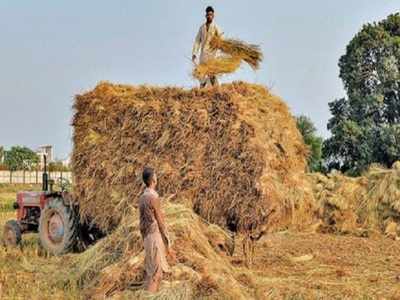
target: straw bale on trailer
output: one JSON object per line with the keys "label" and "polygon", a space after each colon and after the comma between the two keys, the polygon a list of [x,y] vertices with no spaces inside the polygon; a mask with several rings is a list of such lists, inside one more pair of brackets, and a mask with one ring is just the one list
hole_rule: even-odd
{"label": "straw bale on trailer", "polygon": [[313,197],[310,184],[304,177],[307,150],[285,103],[262,86],[240,83],[224,84],[220,88],[184,90],[180,88],[118,85],[102,82],[93,90],[76,97],[74,122],[74,136],[73,165],[75,176],[74,196],[79,202],[81,216],[92,221],[106,232],[116,227],[129,204],[135,204],[142,189],[141,172],[145,165],[154,167],[159,175],[159,188],[160,194],[173,200],[186,199],[186,205],[193,207],[198,214],[210,222],[241,232],[254,231],[261,225],[268,224],[268,231],[293,226],[305,226],[312,221]]}

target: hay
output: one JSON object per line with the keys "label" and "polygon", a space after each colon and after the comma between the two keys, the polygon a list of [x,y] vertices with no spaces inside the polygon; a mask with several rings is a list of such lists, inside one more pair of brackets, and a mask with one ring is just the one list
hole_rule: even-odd
{"label": "hay", "polygon": [[400,224],[400,188],[399,184],[400,176],[400,171],[397,167],[398,163],[395,163],[391,169],[386,169],[376,165],[372,165],[369,170],[360,177],[354,178],[348,177],[336,172],[331,173],[327,177],[320,174],[311,174],[310,177],[313,182],[315,197],[319,202],[320,210],[320,214],[326,226],[338,232],[353,232],[360,229],[377,230],[392,236],[396,227],[393,223]]}
{"label": "hay", "polygon": [[241,59],[236,57],[218,57],[220,58],[211,59],[204,63],[199,64],[195,66],[192,74],[194,78],[201,80],[208,76],[218,76],[235,72],[239,68],[241,63]]}
{"label": "hay", "polygon": [[[344,298],[363,298],[362,294],[374,298],[384,295],[388,298],[395,298],[399,296],[398,269],[399,244],[381,237],[374,239],[362,239],[350,236],[338,236],[322,234],[293,233],[289,231],[270,234],[260,241],[256,248],[255,263],[251,269],[244,267],[242,248],[236,245],[235,254],[232,258],[225,250],[231,242],[228,235],[217,226],[208,224],[184,205],[170,203],[163,200],[163,207],[171,236],[172,246],[177,255],[176,261],[170,262],[172,273],[164,277],[159,293],[150,296],[142,290],[143,272],[143,259],[142,242],[139,235],[137,210],[132,208],[124,216],[118,227],[113,233],[85,252],[74,257],[71,281],[78,281],[86,299],[292,299],[296,298],[305,299],[325,298],[329,299]],[[370,285],[372,279],[374,283],[378,273],[380,278],[378,283]]]}
{"label": "hay", "polygon": [[101,83],[94,90],[78,96],[75,101],[73,163],[75,182],[74,194],[79,204],[81,217],[96,224],[106,232],[116,227],[130,204],[135,204],[142,189],[141,172],[144,165],[152,165],[159,174],[159,191],[163,196],[176,195],[175,199],[186,199],[187,204],[208,221],[239,232],[254,231],[261,225],[267,224],[270,231],[293,226],[303,227],[312,222],[313,203],[311,187],[304,177],[307,150],[286,105],[262,86],[240,83],[222,85],[219,89],[187,90],[172,88],[139,87]]}
{"label": "hay", "polygon": [[224,39],[216,34],[210,42],[210,46],[212,49],[219,50],[225,54],[234,57],[238,58],[244,61],[250,65],[254,70],[258,69],[262,61],[263,57],[262,51],[258,45],[248,44],[242,41],[234,39]]}
{"label": "hay", "polygon": [[[224,249],[228,248],[231,242],[229,236],[222,230],[216,226],[209,225],[187,208],[182,205],[166,202],[163,206],[172,241],[173,247],[177,254],[177,261],[170,262],[171,268],[171,273],[167,275],[156,298],[161,299],[189,299],[203,297],[209,297],[229,299],[249,299],[245,286],[236,280],[234,270]],[[138,211],[132,207],[126,214],[117,229],[110,235],[76,258],[74,263],[75,267],[72,280],[77,281],[85,292],[85,298],[98,299],[121,296],[137,299],[144,298],[146,294],[142,289],[144,274],[143,266],[144,256],[139,231]]]}
{"label": "hay", "polygon": [[263,58],[263,55],[259,46],[257,45],[248,44],[242,41],[234,39],[224,39],[216,34],[210,41],[210,49],[222,51],[223,55],[209,60],[200,64],[196,65],[192,73],[193,77],[201,80],[208,76],[215,76],[227,74],[235,72],[240,66],[242,61],[244,61],[250,65],[254,70],[258,69]]}

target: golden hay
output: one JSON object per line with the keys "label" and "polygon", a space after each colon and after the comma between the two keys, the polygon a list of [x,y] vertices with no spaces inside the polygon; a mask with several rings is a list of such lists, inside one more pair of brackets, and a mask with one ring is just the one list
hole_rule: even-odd
{"label": "golden hay", "polygon": [[218,57],[220,58],[211,59],[204,63],[196,65],[194,69],[192,74],[194,78],[201,80],[208,76],[216,76],[235,72],[239,68],[241,63],[241,59],[236,57]]}
{"label": "golden hay", "polygon": [[347,177],[337,172],[333,172],[326,177],[320,174],[311,174],[310,177],[313,182],[315,197],[319,202],[321,216],[325,224],[336,231],[345,232],[349,232],[359,229],[370,229],[385,232],[389,223],[392,231],[394,227],[393,222],[400,224],[400,187],[398,183],[400,179],[400,170],[396,167],[398,163],[395,163],[392,169],[387,169],[374,165],[362,176],[355,178]]}
{"label": "golden hay", "polygon": [[258,45],[248,44],[242,41],[234,39],[224,39],[216,34],[210,42],[210,46],[212,49],[219,50],[225,54],[238,58],[245,61],[247,63],[254,69],[258,69],[261,62],[262,62],[263,56],[261,49]]}
{"label": "golden hay", "polygon": [[[228,235],[215,225],[208,225],[190,209],[178,204],[171,203],[162,199],[163,206],[172,241],[172,248],[176,251],[177,257],[175,261],[170,261],[171,273],[165,276],[158,294],[150,295],[142,290],[143,272],[143,258],[142,243],[139,232],[137,210],[132,207],[127,211],[116,230],[87,251],[76,256],[71,274],[74,282],[78,281],[86,299],[254,299],[312,299],[319,298],[334,299],[345,298],[349,299],[378,298],[383,295],[389,299],[397,299],[400,294],[399,282],[397,278],[399,271],[398,258],[400,254],[399,244],[381,237],[374,239],[362,239],[350,236],[345,237],[323,234],[292,233],[287,231],[271,234],[263,238],[256,247],[255,262],[251,269],[244,267],[242,248],[236,245],[234,257],[229,256],[225,250],[231,242]],[[379,273],[379,280],[375,279]]]}
{"label": "golden hay", "polygon": [[79,204],[82,217],[93,222],[106,232],[115,228],[131,203],[135,204],[142,189],[141,172],[145,165],[153,166],[159,174],[159,189],[162,196],[176,195],[174,199],[186,199],[187,204],[208,221],[235,231],[256,231],[260,225],[267,224],[270,231],[291,226],[299,227],[306,226],[312,222],[313,203],[311,187],[304,177],[307,150],[286,105],[263,86],[240,83],[227,84],[215,89],[199,89],[185,90],[177,88],[161,88],[142,86],[115,85],[101,82],[94,90],[78,96],[75,103],[73,164],[75,179],[74,193]]}
{"label": "golden hay", "polygon": [[[228,248],[230,238],[225,232],[216,226],[211,226],[203,221],[189,209],[182,205],[165,202],[163,207],[171,237],[172,245],[177,254],[177,261],[170,261],[171,271],[166,277],[157,298],[168,299],[189,299],[207,296],[220,297],[227,299],[250,299],[246,289],[235,277],[233,268],[224,249]],[[79,255],[74,262],[75,268],[73,280],[79,282],[81,287],[86,290],[86,297],[92,299],[99,299],[118,295],[129,287],[131,291],[130,298],[136,299],[145,296],[142,287],[144,272],[143,268],[144,256],[139,229],[138,211],[131,207],[124,216],[118,228],[110,235],[85,252]],[[204,233],[210,233],[210,238]]]}

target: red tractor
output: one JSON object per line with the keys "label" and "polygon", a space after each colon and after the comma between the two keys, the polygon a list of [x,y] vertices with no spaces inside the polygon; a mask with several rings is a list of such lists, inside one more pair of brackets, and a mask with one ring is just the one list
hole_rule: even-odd
{"label": "red tractor", "polygon": [[16,246],[20,244],[23,233],[32,232],[39,232],[40,245],[48,252],[55,255],[59,255],[75,250],[73,249],[84,248],[102,236],[101,232],[94,227],[86,223],[80,223],[78,207],[73,203],[71,195],[66,189],[68,181],[60,179],[59,184],[62,190],[58,191],[53,191],[54,181],[49,179],[46,169],[46,158],[45,161],[45,170],[43,174],[43,178],[42,191],[37,192],[27,191],[22,191],[17,193],[17,199],[13,206],[17,211],[17,219],[8,221],[5,225],[3,232],[3,239],[6,246]]}

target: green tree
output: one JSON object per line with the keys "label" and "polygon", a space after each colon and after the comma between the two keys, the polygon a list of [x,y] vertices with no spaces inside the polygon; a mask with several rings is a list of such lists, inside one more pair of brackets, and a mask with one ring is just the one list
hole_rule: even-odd
{"label": "green tree", "polygon": [[4,147],[2,146],[0,146],[0,163],[4,162],[3,161],[4,155]]}
{"label": "green tree", "polygon": [[351,41],[347,47],[346,52],[339,60],[340,75],[347,93],[347,97],[333,101],[329,105],[332,116],[328,123],[328,128],[331,132],[332,136],[323,143],[323,155],[330,168],[336,168],[351,174],[358,174],[365,169],[372,163],[378,163],[389,166],[395,161],[400,159],[400,43],[400,14],[395,14],[380,22],[365,25],[361,30]]}
{"label": "green tree", "polygon": [[321,136],[317,136],[317,131],[311,119],[303,115],[296,117],[297,127],[301,133],[303,137],[305,144],[309,147],[310,153],[308,160],[308,166],[310,171],[314,172],[318,171],[322,171],[323,166],[322,155],[322,146],[323,140]]}
{"label": "green tree", "polygon": [[13,146],[9,151],[5,151],[4,159],[4,163],[8,168],[10,170],[27,170],[31,169],[36,166],[39,161],[39,157],[35,152],[30,149],[26,147],[17,146]]}
{"label": "green tree", "polygon": [[4,164],[4,147],[2,146],[0,146],[0,170],[6,170],[9,168],[5,165]]}
{"label": "green tree", "polygon": [[48,170],[52,172],[55,171],[61,171],[63,172],[70,171],[70,168],[62,163],[62,161],[56,160],[58,161],[50,162],[48,166]]}

